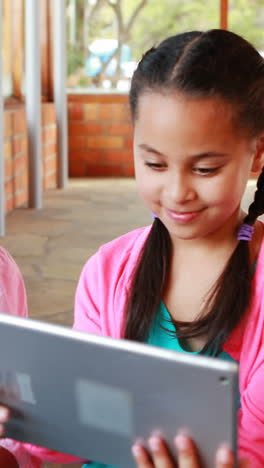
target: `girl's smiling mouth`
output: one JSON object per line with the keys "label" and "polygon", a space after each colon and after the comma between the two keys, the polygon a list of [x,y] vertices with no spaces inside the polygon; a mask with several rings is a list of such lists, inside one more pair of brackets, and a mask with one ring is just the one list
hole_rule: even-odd
{"label": "girl's smiling mouth", "polygon": [[198,210],[194,211],[189,211],[185,212],[183,211],[179,212],[167,209],[166,211],[169,217],[174,221],[181,223],[186,223],[191,221],[198,217],[203,210],[203,209]]}

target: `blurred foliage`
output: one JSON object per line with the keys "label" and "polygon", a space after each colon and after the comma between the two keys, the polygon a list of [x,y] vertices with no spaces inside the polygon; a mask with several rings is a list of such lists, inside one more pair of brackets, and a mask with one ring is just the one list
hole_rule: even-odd
{"label": "blurred foliage", "polygon": [[204,30],[219,27],[219,6],[218,1],[211,1],[205,2],[202,0],[195,0],[186,2],[185,0],[165,0],[161,2],[155,2],[151,1],[142,12],[140,19],[135,26],[130,42],[134,52],[134,56],[139,59],[144,51],[168,36],[183,32],[189,30]]}
{"label": "blurred foliage", "polygon": [[78,46],[79,45],[73,45],[69,44],[67,48],[67,76],[72,75],[75,71],[81,67],[82,67],[86,57],[84,53],[82,52]]}
{"label": "blurred foliage", "polygon": [[242,36],[250,42],[259,50],[264,50],[264,0],[230,0],[229,13],[229,29],[234,32]]}

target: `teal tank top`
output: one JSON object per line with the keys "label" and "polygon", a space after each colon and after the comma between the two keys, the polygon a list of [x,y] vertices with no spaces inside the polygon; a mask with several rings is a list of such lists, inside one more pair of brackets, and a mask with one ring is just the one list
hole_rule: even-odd
{"label": "teal tank top", "polygon": [[[186,342],[178,340],[175,336],[175,332],[176,330],[169,313],[163,301],[160,304],[158,312],[155,317],[151,326],[149,336],[146,342],[152,345],[180,352],[192,354],[199,354],[201,351],[192,351]],[[226,360],[231,361],[235,361],[229,354],[222,350],[217,357]],[[205,354],[209,355],[209,352],[205,353]]]}
{"label": "teal tank top", "polygon": [[[170,315],[165,305],[162,300],[156,315],[150,328],[148,339],[146,341],[148,344],[180,352],[186,353],[199,354],[199,351],[193,351],[188,347],[187,343],[181,342],[174,336],[169,332],[175,332],[175,327],[171,320]],[[113,466],[95,462],[85,463],[82,468],[121,468]],[[235,362],[234,359],[224,351],[221,351],[217,358]]]}

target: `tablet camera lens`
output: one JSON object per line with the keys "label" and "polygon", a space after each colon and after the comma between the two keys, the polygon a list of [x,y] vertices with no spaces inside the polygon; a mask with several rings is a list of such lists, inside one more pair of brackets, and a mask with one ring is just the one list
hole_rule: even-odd
{"label": "tablet camera lens", "polygon": [[220,379],[219,380],[222,385],[228,385],[229,383],[229,381],[227,377],[223,376],[222,376],[218,378]]}

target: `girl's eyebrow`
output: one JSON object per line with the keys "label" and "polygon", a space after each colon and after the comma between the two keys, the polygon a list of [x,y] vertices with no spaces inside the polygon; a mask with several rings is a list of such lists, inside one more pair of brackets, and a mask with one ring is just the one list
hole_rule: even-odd
{"label": "girl's eyebrow", "polygon": [[156,154],[156,155],[166,157],[166,155],[162,153],[157,150],[146,144],[142,143],[143,144],[139,144],[138,147],[148,152]]}
{"label": "girl's eyebrow", "polygon": [[191,156],[191,158],[196,159],[201,159],[213,157],[227,157],[228,155],[228,153],[217,152],[213,151],[208,151],[210,152],[207,152],[196,155]]}
{"label": "girl's eyebrow", "polygon": [[[210,151],[202,153],[196,155],[192,155],[191,154],[190,159],[195,159],[195,160],[199,159],[203,159],[213,157],[227,157],[228,155],[228,153],[217,152],[213,151]],[[138,147],[148,152],[153,153],[159,156],[166,157],[166,155],[157,150],[146,144],[142,143],[143,144],[139,144]]]}

